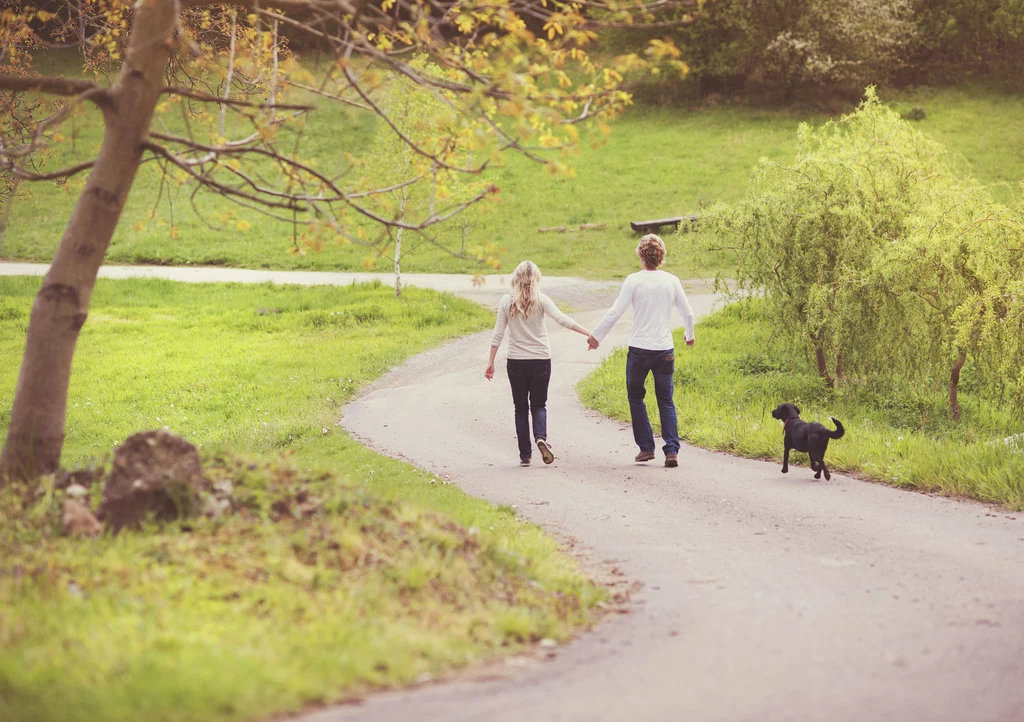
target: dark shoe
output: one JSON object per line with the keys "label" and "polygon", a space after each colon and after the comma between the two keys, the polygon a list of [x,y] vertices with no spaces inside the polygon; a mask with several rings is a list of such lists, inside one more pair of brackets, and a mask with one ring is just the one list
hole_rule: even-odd
{"label": "dark shoe", "polygon": [[529,458],[525,458],[520,460],[520,466],[523,467],[529,467],[531,464],[531,459]]}
{"label": "dark shoe", "polygon": [[678,466],[677,454],[666,454],[665,462],[665,466],[670,468],[674,468]]}
{"label": "dark shoe", "polygon": [[536,442],[542,456],[542,458],[545,464],[551,464],[555,458],[551,450],[550,446],[545,439],[537,439]]}
{"label": "dark shoe", "polygon": [[635,458],[635,462],[644,462],[649,461],[655,459],[655,451],[640,451]]}

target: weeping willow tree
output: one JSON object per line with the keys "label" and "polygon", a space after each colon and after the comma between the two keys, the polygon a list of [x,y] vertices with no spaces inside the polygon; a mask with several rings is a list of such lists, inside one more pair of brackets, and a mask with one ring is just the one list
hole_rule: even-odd
{"label": "weeping willow tree", "polygon": [[951,417],[960,419],[958,394],[962,373],[971,370],[974,389],[990,399],[1024,402],[1024,297],[1021,284],[1024,277],[1024,208],[1010,209],[994,203],[983,187],[954,173],[944,148],[904,121],[870,90],[856,112],[818,128],[800,126],[797,157],[791,165],[762,161],[742,202],[714,208],[704,219],[708,248],[733,251],[738,294],[762,296],[776,330],[805,348],[813,358],[820,377],[829,387],[849,380],[883,389],[896,389],[907,384],[947,394]]}

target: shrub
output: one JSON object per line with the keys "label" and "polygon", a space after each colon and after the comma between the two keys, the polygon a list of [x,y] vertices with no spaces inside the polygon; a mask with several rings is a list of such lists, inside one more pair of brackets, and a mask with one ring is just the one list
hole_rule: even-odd
{"label": "shrub", "polygon": [[1012,211],[996,204],[975,181],[956,177],[950,170],[944,149],[880,103],[871,88],[857,112],[820,128],[800,127],[796,162],[789,166],[763,160],[743,201],[733,206],[716,206],[703,216],[709,250],[735,252],[737,294],[764,296],[774,326],[806,348],[828,386],[841,381],[883,388],[909,384],[927,395],[947,392],[952,417],[959,419],[958,391],[961,375],[966,373],[978,394],[1000,401],[1024,402],[1024,253],[1024,209]]}

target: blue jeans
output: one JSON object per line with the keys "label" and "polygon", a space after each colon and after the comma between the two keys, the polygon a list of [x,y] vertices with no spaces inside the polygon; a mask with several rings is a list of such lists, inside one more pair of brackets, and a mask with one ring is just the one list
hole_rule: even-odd
{"label": "blue jeans", "polygon": [[673,399],[674,349],[664,350],[651,350],[629,347],[626,364],[626,381],[634,438],[641,451],[655,451],[655,442],[645,403],[645,382],[649,373],[653,373],[655,392],[658,404],[664,444],[663,451],[667,454],[677,454],[680,447],[676,412]]}
{"label": "blue jeans", "polygon": [[532,441],[530,431],[530,417],[532,416],[534,439],[546,439],[546,403],[551,372],[551,359],[507,359],[507,371],[515,408],[515,424],[521,460],[530,459],[532,455]]}

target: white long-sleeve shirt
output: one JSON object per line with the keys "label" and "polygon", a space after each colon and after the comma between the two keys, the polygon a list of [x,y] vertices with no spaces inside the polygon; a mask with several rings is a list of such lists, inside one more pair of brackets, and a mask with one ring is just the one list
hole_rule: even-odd
{"label": "white long-sleeve shirt", "polygon": [[533,308],[528,319],[519,314],[512,318],[509,312],[512,301],[512,295],[505,295],[499,304],[491,345],[495,347],[499,347],[507,327],[509,334],[509,344],[507,357],[514,360],[535,359],[550,359],[551,355],[545,320],[545,316],[549,316],[562,326],[571,329],[575,324],[574,320],[560,311],[550,298],[541,292],[539,307]]}
{"label": "white long-sleeve shirt", "polygon": [[632,305],[634,317],[629,346],[649,350],[667,350],[675,348],[670,325],[672,308],[677,308],[684,320],[686,341],[693,341],[695,317],[680,281],[676,276],[661,270],[643,270],[627,276],[615,302],[592,334],[598,341],[602,341],[614,325],[627,309]]}

